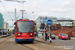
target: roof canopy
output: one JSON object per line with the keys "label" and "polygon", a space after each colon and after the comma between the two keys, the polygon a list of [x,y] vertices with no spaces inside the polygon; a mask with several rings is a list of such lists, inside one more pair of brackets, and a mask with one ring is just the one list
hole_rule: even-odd
{"label": "roof canopy", "polygon": [[5,30],[7,29],[1,28],[0,29],[1,30]]}

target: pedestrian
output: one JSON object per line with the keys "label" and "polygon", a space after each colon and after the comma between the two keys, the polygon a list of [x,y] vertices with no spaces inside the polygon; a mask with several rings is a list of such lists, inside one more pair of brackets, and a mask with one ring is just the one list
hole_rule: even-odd
{"label": "pedestrian", "polygon": [[42,31],[42,38],[44,41],[44,33]]}
{"label": "pedestrian", "polygon": [[68,38],[70,40],[71,40],[70,35],[69,33]]}
{"label": "pedestrian", "polygon": [[45,30],[45,41],[47,41],[47,34]]}

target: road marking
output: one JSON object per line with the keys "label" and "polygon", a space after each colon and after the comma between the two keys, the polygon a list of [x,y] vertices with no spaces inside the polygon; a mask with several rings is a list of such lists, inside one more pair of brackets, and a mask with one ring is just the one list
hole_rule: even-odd
{"label": "road marking", "polygon": [[48,45],[46,44],[41,44],[44,45]]}

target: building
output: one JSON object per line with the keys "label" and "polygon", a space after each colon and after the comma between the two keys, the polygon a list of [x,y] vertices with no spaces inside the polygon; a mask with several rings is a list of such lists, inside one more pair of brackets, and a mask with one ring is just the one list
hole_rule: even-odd
{"label": "building", "polygon": [[45,26],[47,24],[47,20],[52,20],[54,24],[55,23],[56,25],[57,21],[57,18],[56,17],[52,17],[51,15],[51,17],[45,16],[39,16],[36,21],[37,25],[37,31],[41,30],[40,29],[39,26],[40,28],[41,23],[45,23]]}
{"label": "building", "polygon": [[45,26],[47,24],[47,20],[52,20],[53,23],[51,24],[60,24],[62,26],[75,26],[75,20],[74,20],[67,18],[63,18],[59,19],[55,17],[51,16],[52,17],[46,16],[40,16],[36,19],[37,27],[37,31],[41,30],[40,29],[40,27],[41,23],[45,23]]}
{"label": "building", "polygon": [[75,26],[75,21],[74,19],[72,25]]}
{"label": "building", "polygon": [[14,26],[10,26],[9,29],[11,32],[14,28]]}
{"label": "building", "polygon": [[4,30],[5,28],[8,33],[9,30],[9,23],[5,22],[4,23]]}
{"label": "building", "polygon": [[0,12],[0,28],[3,28],[3,16]]}
{"label": "building", "polygon": [[57,25],[58,23],[62,25],[60,26],[74,26],[75,25],[73,21],[75,20],[57,20]]}

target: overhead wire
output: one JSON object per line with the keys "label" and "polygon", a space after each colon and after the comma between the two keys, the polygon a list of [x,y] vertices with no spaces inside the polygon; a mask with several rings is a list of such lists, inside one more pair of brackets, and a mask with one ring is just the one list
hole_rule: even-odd
{"label": "overhead wire", "polygon": [[4,5],[2,1],[1,2],[1,3],[5,9],[6,11],[9,15],[11,18],[11,16]]}

